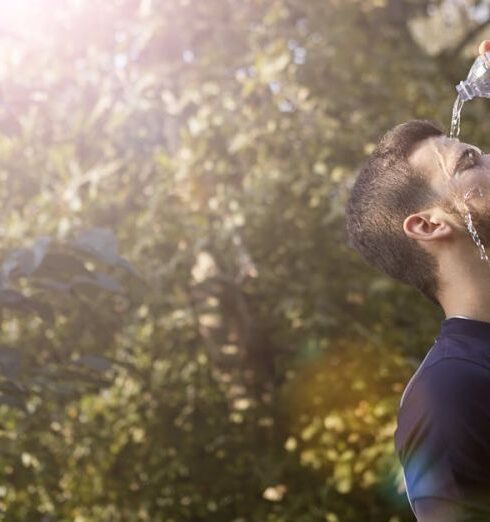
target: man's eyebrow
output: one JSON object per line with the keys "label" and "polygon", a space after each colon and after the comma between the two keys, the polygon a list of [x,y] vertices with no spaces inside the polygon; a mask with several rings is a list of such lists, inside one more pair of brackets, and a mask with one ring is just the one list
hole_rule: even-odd
{"label": "man's eyebrow", "polygon": [[480,154],[482,154],[482,152],[478,147],[470,145],[464,147],[458,155],[451,175],[453,176],[462,165],[465,158],[470,150],[474,150]]}

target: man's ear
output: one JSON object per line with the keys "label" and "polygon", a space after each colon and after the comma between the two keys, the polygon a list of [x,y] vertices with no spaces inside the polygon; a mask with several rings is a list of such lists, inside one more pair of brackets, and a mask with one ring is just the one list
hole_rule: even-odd
{"label": "man's ear", "polygon": [[425,241],[439,239],[447,238],[453,233],[453,229],[449,221],[442,216],[438,215],[432,211],[422,211],[408,216],[404,221],[403,225],[403,229],[406,235],[412,239]]}

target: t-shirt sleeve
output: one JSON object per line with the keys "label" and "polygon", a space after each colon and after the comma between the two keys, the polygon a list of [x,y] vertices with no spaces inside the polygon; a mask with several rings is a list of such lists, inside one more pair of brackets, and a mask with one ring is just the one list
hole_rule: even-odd
{"label": "t-shirt sleeve", "polygon": [[407,395],[399,413],[396,440],[397,451],[403,468],[405,483],[410,502],[415,512],[417,500],[432,498],[450,501],[468,510],[482,510],[490,521],[490,370],[471,361],[458,358],[445,358],[425,368]]}

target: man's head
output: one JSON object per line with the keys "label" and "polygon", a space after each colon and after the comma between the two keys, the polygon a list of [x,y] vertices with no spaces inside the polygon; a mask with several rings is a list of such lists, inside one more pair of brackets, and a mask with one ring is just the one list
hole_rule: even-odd
{"label": "man's head", "polygon": [[350,244],[372,265],[392,277],[415,287],[435,303],[439,302],[438,297],[440,281],[440,252],[451,241],[467,242],[469,237],[465,230],[464,217],[467,210],[471,210],[473,219],[484,244],[490,240],[490,214],[480,195],[482,190],[490,194],[490,159],[482,156],[478,148],[447,137],[443,129],[436,123],[423,120],[414,120],[399,125],[387,132],[361,168],[346,207],[346,225]]}

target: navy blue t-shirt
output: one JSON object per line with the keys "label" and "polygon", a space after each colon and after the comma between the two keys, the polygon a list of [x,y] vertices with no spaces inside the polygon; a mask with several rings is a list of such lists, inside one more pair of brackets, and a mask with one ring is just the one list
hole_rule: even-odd
{"label": "navy blue t-shirt", "polygon": [[[450,318],[442,321],[440,334],[422,362],[408,383],[402,395],[395,434],[395,449],[402,465],[406,489],[410,504],[419,521],[445,520],[450,521],[490,521],[490,323],[465,318]],[[425,513],[446,509],[451,515],[434,517]]]}

